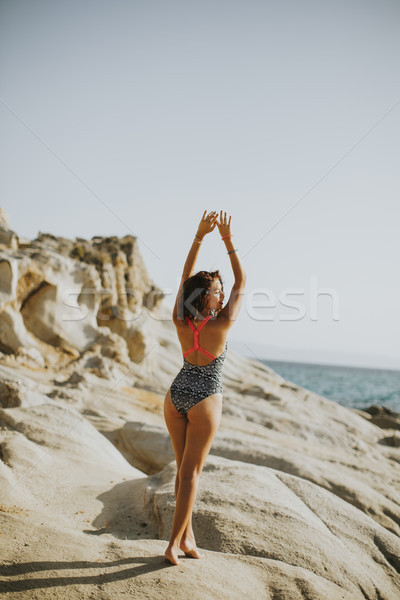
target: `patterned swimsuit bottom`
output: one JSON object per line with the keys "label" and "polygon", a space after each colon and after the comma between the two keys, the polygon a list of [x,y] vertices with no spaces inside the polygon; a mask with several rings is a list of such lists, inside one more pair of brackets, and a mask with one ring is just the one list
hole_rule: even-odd
{"label": "patterned swimsuit bottom", "polygon": [[179,412],[184,415],[195,405],[205,398],[214,394],[223,392],[222,377],[222,369],[227,351],[227,343],[226,343],[224,352],[208,364],[202,366],[190,364],[183,356],[184,363],[183,366],[171,384],[170,391],[171,399],[174,405]]}

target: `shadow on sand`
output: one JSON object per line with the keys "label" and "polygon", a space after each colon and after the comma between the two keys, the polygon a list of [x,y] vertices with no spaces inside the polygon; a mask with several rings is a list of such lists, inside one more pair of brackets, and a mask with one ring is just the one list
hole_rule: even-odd
{"label": "shadow on sand", "polygon": [[[52,575],[47,577],[18,579],[0,579],[0,593],[15,592],[38,589],[67,586],[77,584],[85,584],[96,585],[129,579],[150,572],[164,569],[173,566],[162,556],[124,558],[109,562],[100,562],[78,561],[64,562],[50,561],[28,562],[9,565],[1,565],[0,570],[0,575],[4,577],[14,577],[42,571],[51,571]],[[105,569],[134,564],[138,565],[120,570],[113,570],[112,572],[89,575],[71,575],[61,576],[56,571],[63,570]]]}

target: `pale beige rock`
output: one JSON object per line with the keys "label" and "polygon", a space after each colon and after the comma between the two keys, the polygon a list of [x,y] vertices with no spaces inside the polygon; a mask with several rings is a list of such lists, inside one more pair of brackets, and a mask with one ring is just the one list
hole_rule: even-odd
{"label": "pale beige rock", "polygon": [[25,383],[20,380],[6,379],[0,379],[0,406],[3,408],[26,407],[33,407],[44,403],[48,403],[49,401],[48,397],[29,388]]}
{"label": "pale beige rock", "polygon": [[[149,312],[161,301],[163,294],[150,280],[137,247],[136,239],[131,236],[123,238],[95,238],[91,241],[81,239],[74,241],[39,233],[38,238],[17,252],[10,248],[4,248],[0,253],[0,350],[17,353],[22,346],[42,348],[46,359],[46,346],[54,347],[74,358],[96,340],[106,326],[110,330],[123,336],[127,343],[130,359],[138,363],[145,361],[151,347],[158,346],[157,336],[148,324]],[[149,361],[155,364],[152,356]]]}
{"label": "pale beige rock", "polygon": [[[220,429],[215,438],[211,451],[214,455],[259,465],[267,466],[312,482],[328,490],[357,507],[366,514],[373,515],[374,519],[396,535],[400,535],[399,519],[400,513],[398,498],[400,487],[400,473],[394,473],[392,463],[378,444],[382,437],[382,431],[375,426],[366,424],[360,417],[354,417],[348,409],[339,406],[336,410],[342,417],[335,423],[326,419],[322,410],[316,407],[312,410],[314,415],[313,432],[310,421],[308,428],[312,434],[305,440],[293,433],[282,433],[288,426],[290,411],[296,412],[296,408],[287,408],[284,415],[278,413],[266,423],[271,412],[269,404],[265,403],[265,422],[263,426],[224,415]],[[115,443],[131,464],[149,474],[157,472],[175,457],[166,427],[137,423],[126,423],[115,438]],[[344,435],[343,426],[351,423],[353,431]],[[298,428],[300,433],[306,429],[300,421]],[[242,398],[243,407],[248,406],[248,399]],[[284,422],[285,428],[280,426]]]}
{"label": "pale beige rock", "polygon": [[[379,591],[380,597],[395,598],[400,592],[398,573],[400,568],[400,542],[398,537],[378,524],[370,517],[333,494],[304,479],[269,468],[209,456],[203,472],[192,523],[199,546],[212,550],[267,558],[297,567],[321,577],[352,594],[372,598]],[[143,491],[144,503],[148,508],[148,517],[159,529],[159,536],[167,540],[171,528],[174,503],[175,464],[171,463],[161,472],[135,484]],[[274,588],[273,577],[269,590]]]}
{"label": "pale beige rock", "polygon": [[[152,541],[159,535],[167,538],[172,518],[175,465],[169,465],[159,474],[148,478],[130,466],[112,446],[74,411],[44,405],[31,409],[10,408],[0,412],[0,416],[9,429],[3,430],[0,443],[3,455],[0,471],[1,488],[12,487],[10,495],[0,500],[0,514],[3,520],[2,534],[12,542],[2,547],[3,563],[9,565],[5,573],[21,593],[32,594],[36,580],[40,591],[48,581],[54,598],[65,593],[65,577],[71,577],[71,598],[82,592],[76,585],[86,575],[86,589],[93,589],[102,580],[115,595],[128,590],[140,599],[144,584],[147,596],[165,598],[175,589],[178,598],[183,598],[182,584],[185,574],[200,585],[201,597],[220,598],[258,597],[273,598],[278,594],[293,600],[305,594],[311,599],[372,598],[376,588],[382,598],[390,598],[399,591],[393,566],[393,557],[398,555],[398,539],[354,507],[314,484],[272,469],[210,456],[204,469],[194,515],[194,524],[199,544],[207,552],[204,561],[183,561],[181,568],[169,567],[151,579],[138,565],[162,565],[166,542]],[[49,561],[49,572],[41,573],[39,578],[18,576],[18,563],[33,561]],[[62,561],[63,586],[50,584]],[[94,574],[88,572],[83,561],[93,561]],[[168,587],[160,587],[159,579],[168,576]],[[96,562],[101,557],[101,570],[96,571]],[[134,563],[117,563],[125,557]],[[31,523],[27,537],[26,521]]]}
{"label": "pale beige rock", "polygon": [[0,246],[3,246],[8,247],[14,250],[18,249],[18,237],[15,232],[12,231],[5,227],[1,226],[0,227]]}
{"label": "pale beige rock", "polygon": [[35,347],[36,341],[29,331],[27,331],[21,314],[19,311],[15,311],[10,305],[5,305],[3,309],[0,309],[0,348],[7,353],[18,353],[19,350],[24,347]]}
{"label": "pale beige rock", "polygon": [[87,347],[87,351],[92,351],[123,365],[130,367],[130,360],[128,352],[128,348],[125,339],[118,335],[110,332],[108,328],[104,327],[99,329],[99,332],[94,342]]}
{"label": "pale beige rock", "polygon": [[171,316],[173,300],[167,303],[163,293],[151,282],[133,236],[70,240],[40,233],[37,240],[20,242],[18,249],[3,245],[0,254],[0,550],[5,568],[3,578],[10,597],[33,598],[129,597],[183,600],[188,594],[195,599],[254,598],[294,600],[393,600],[400,595],[399,564],[400,488],[398,430],[398,416],[349,410],[284,380],[265,365],[239,356],[229,349],[223,372],[224,395],[222,423],[203,472],[194,517],[198,541],[207,554],[203,561],[183,560],[181,567],[168,566],[163,559],[174,506],[173,493],[175,470],[172,448],[163,417],[163,399],[183,360]]}
{"label": "pale beige rock", "polygon": [[148,474],[153,474],[163,469],[165,465],[174,459],[174,453],[168,432],[165,428],[140,422],[128,422],[124,426],[118,433],[114,440],[114,442],[121,452],[133,466]]}
{"label": "pale beige rock", "polygon": [[24,365],[30,366],[34,368],[37,367],[41,367],[45,368],[46,362],[44,358],[39,349],[34,347],[28,348],[22,346],[18,348],[16,356],[17,360],[19,364]]}
{"label": "pale beige rock", "polygon": [[[306,570],[272,560],[254,557],[238,557],[231,554],[205,551],[206,559],[198,561],[183,558],[180,567],[169,567],[163,556],[166,542],[154,540],[128,539],[119,540],[106,533],[99,536],[92,536],[64,528],[61,535],[52,527],[33,521],[28,532],[26,528],[26,518],[32,516],[11,507],[9,513],[0,514],[0,523],[4,537],[12,541],[6,548],[0,537],[0,546],[3,558],[3,589],[5,598],[34,597],[59,600],[63,599],[80,600],[85,597],[108,599],[128,597],[143,600],[187,599],[189,589],[191,600],[238,600],[259,598],[263,600],[273,600],[279,597],[290,600],[321,598],[325,600],[362,600],[363,596],[359,594],[354,595]],[[26,565],[22,573],[20,563]]]}
{"label": "pale beige rock", "polygon": [[9,229],[10,225],[10,221],[9,216],[5,210],[1,206],[0,209],[0,226],[5,228]]}
{"label": "pale beige rock", "polygon": [[53,400],[36,406],[0,409],[0,420],[2,427],[0,433],[0,444],[6,469],[0,472],[0,503],[13,501],[23,508],[41,511],[41,519],[58,527],[60,525],[75,529],[77,519],[75,515],[82,509],[88,518],[95,518],[98,512],[99,504],[95,497],[111,482],[117,483],[125,478],[141,478],[141,473],[129,465],[117,449],[103,436],[76,410],[57,405]]}

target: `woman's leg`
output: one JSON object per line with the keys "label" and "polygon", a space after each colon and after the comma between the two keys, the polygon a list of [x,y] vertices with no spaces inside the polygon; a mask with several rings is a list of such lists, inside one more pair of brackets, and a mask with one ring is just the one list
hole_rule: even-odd
{"label": "woman's leg", "polygon": [[191,408],[187,415],[186,437],[183,454],[179,469],[179,476],[178,489],[170,542],[165,554],[166,558],[174,564],[179,564],[177,556],[182,537],[183,545],[187,544],[190,552],[191,539],[184,537],[184,532],[191,522],[191,515],[197,493],[200,475],[214,438],[220,424],[222,407],[222,395],[218,393],[204,399]]}
{"label": "woman's leg", "polygon": [[[179,413],[173,404],[170,395],[170,390],[167,391],[164,402],[164,416],[167,428],[170,436],[174,451],[177,467],[177,472],[175,482],[175,499],[177,498],[179,486],[179,471],[184,451],[186,436],[186,429],[188,421],[186,416]],[[194,538],[191,521],[191,518],[183,535],[183,540],[191,540],[193,547]]]}

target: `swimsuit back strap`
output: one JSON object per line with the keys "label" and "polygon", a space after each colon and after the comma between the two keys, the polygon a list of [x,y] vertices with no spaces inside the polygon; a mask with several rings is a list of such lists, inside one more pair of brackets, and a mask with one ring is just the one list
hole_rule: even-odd
{"label": "swimsuit back strap", "polygon": [[196,330],[196,329],[189,318],[187,318],[187,321],[189,325],[193,332],[197,331]]}
{"label": "swimsuit back strap", "polygon": [[201,329],[211,317],[211,315],[210,315],[204,319],[198,327],[196,329],[189,318],[187,320],[194,334],[194,345],[191,349],[187,350],[184,354],[184,356],[190,352],[195,350],[199,350],[208,355],[214,358],[215,358],[214,355],[213,355],[206,350],[200,347],[199,342],[199,332]]}
{"label": "swimsuit back strap", "polygon": [[211,315],[208,316],[204,319],[203,320],[200,324],[196,330],[197,332],[200,331],[211,317]]}
{"label": "swimsuit back strap", "polygon": [[199,350],[204,354],[207,356],[213,358],[211,359],[215,359],[217,357],[205,349],[200,347],[199,346]]}
{"label": "swimsuit back strap", "polygon": [[204,326],[208,320],[213,316],[211,314],[204,319],[203,320],[197,328],[195,327],[194,326],[192,322],[189,318],[188,316],[187,321],[190,327],[195,334],[196,336],[196,332],[198,333]]}

